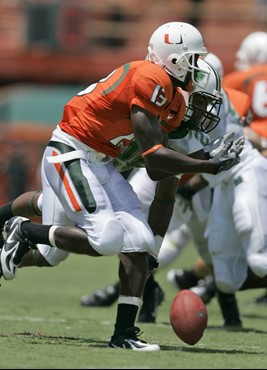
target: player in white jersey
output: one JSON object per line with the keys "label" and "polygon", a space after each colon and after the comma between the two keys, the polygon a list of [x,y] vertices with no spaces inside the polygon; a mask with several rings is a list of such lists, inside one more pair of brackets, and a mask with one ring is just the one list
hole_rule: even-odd
{"label": "player in white jersey", "polygon": [[[196,212],[194,216],[188,212],[187,218],[181,220],[181,213],[178,212],[180,220],[173,218],[170,225],[174,225],[174,231],[169,230],[161,249],[159,259],[160,267],[173,260],[174,254],[179,254],[179,248],[170,250],[167,238],[172,234],[179,224],[187,221],[191,231],[201,256],[214,267],[216,283],[219,289],[219,299],[225,320],[225,325],[241,325],[233,293],[240,289],[261,287],[267,285],[264,277],[267,271],[265,261],[262,257],[262,252],[265,248],[264,239],[266,240],[266,228],[263,223],[266,216],[266,202],[264,198],[265,190],[264,179],[266,168],[266,160],[246,141],[245,149],[241,156],[241,162],[237,167],[222,174],[214,176],[203,176],[214,192],[214,199],[210,214],[208,203],[203,207],[196,207],[200,204],[195,198],[194,203]],[[235,132],[236,137],[243,135],[241,119],[229,101],[227,96],[224,92],[224,103],[220,113],[221,121],[215,130],[210,133],[210,139],[218,137],[227,131]],[[153,194],[151,187],[156,186],[147,177],[143,170],[139,170],[130,177],[130,182],[144,205],[149,205],[151,201],[150,195]],[[203,141],[207,140],[207,136],[197,134],[192,131],[186,136],[185,140],[173,140],[173,148],[185,153],[190,153],[203,145]],[[179,228],[180,240],[180,245],[184,246],[188,235],[183,228]],[[223,309],[230,304],[232,310],[231,315]],[[253,214],[253,220],[258,215],[257,222],[250,222]],[[206,228],[206,221],[208,226],[204,238],[202,232]],[[195,232],[199,230],[203,230],[198,236]],[[245,207],[242,200],[245,195]],[[164,247],[167,239],[167,248]],[[197,145],[190,148],[193,144]],[[205,191],[209,191],[206,187]],[[228,198],[228,202],[224,202]]]}
{"label": "player in white jersey", "polygon": [[[235,55],[235,70],[224,77],[223,82],[224,86],[231,87],[247,93],[250,95],[252,101],[251,110],[252,121],[249,126],[244,126],[244,132],[255,147],[267,158],[267,71],[267,33],[262,30],[258,30],[250,33],[243,38]],[[255,303],[267,304],[267,291],[262,296],[255,299]]]}
{"label": "player in white jersey", "polygon": [[[267,232],[265,220],[267,215],[266,194],[265,188],[267,161],[246,141],[245,148],[241,156],[241,163],[236,167],[236,171],[228,170],[224,177],[218,176],[213,177],[202,175],[214,190],[212,207],[207,219],[207,227],[205,235],[207,239],[217,286],[222,293],[231,294],[240,289],[267,287],[266,276],[267,272],[266,257],[266,236]],[[224,124],[227,130],[236,131],[236,135],[243,134],[241,125],[235,115],[230,105],[225,111],[221,111],[221,123],[212,134],[221,134],[220,129]]]}

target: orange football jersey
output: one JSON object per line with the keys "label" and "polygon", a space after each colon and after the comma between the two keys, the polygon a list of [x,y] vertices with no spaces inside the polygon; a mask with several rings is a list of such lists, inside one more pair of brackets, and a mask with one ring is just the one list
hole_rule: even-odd
{"label": "orange football jersey", "polygon": [[248,94],[251,98],[251,105],[253,117],[253,120],[251,124],[251,127],[262,136],[267,137],[267,64],[262,64],[264,65],[254,66],[254,67],[244,71],[236,71],[231,73],[227,75],[223,78],[223,87],[226,88],[228,87],[242,91]]}
{"label": "orange football jersey", "polygon": [[224,90],[227,94],[229,99],[240,116],[246,116],[251,106],[251,97],[247,94],[241,91],[235,89],[229,88],[224,88]]}
{"label": "orange football jersey", "polygon": [[74,97],[65,105],[62,120],[59,125],[61,129],[92,148],[105,154],[114,157],[118,156],[121,152],[134,138],[131,122],[131,111],[133,104],[145,109],[157,117],[163,130],[169,132],[178,126],[185,113],[185,101],[179,89],[173,89],[171,80],[167,73],[159,66],[149,61],[134,61],[121,66],[105,78],[96,83],[91,85]]}

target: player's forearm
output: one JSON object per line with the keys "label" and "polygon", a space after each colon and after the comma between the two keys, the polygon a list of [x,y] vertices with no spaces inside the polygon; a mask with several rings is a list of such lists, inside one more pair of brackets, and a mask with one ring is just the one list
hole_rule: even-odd
{"label": "player's forearm", "polygon": [[[171,175],[175,175],[183,173],[207,173],[216,174],[218,169],[218,164],[210,160],[201,160],[188,157],[179,153],[166,148],[162,148],[156,152],[150,154],[149,156],[145,157],[145,161],[146,167],[152,170],[160,171],[162,175],[165,173],[167,177]],[[157,180],[159,178],[153,179],[153,180]]]}
{"label": "player's forearm", "polygon": [[149,224],[154,234],[155,235],[159,235],[162,237],[164,237],[168,229],[171,218],[173,213],[174,203],[175,202],[169,203],[162,203],[157,199],[155,198],[152,202],[150,206],[148,221]]}
{"label": "player's forearm", "polygon": [[149,213],[148,221],[154,235],[158,235],[163,238],[168,229],[171,218],[172,217],[178,183],[178,179],[174,177],[170,177],[160,181],[158,181],[155,191],[155,196],[153,201],[150,206]]}
{"label": "player's forearm", "polygon": [[198,151],[190,154],[188,156],[191,158],[195,159],[206,160],[208,159],[206,154],[205,153],[203,149],[202,149]]}

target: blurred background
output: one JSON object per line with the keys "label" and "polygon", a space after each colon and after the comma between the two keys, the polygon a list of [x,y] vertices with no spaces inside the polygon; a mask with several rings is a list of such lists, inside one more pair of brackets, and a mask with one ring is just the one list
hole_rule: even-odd
{"label": "blurred background", "polygon": [[1,178],[0,195],[1,204],[13,199],[24,191],[40,188],[40,161],[44,147],[49,139],[52,131],[61,118],[64,105],[72,96],[92,83],[106,76],[114,69],[125,62],[144,58],[149,39],[154,30],[163,23],[171,21],[182,21],[191,23],[199,29],[204,37],[207,48],[222,60],[226,74],[234,69],[233,65],[235,53],[242,39],[250,32],[260,30],[267,31],[267,0],[261,0],[123,0],[0,0],[0,174]]}

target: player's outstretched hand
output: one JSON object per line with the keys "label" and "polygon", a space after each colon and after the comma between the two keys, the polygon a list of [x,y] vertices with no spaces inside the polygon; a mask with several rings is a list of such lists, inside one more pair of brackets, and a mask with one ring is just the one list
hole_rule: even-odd
{"label": "player's outstretched hand", "polygon": [[233,138],[235,134],[233,133],[228,133],[224,135],[211,141],[210,143],[203,148],[205,155],[208,159],[210,159],[215,157],[218,155],[219,155],[224,152],[226,148],[229,148],[229,143],[233,144]]}
{"label": "player's outstretched hand", "polygon": [[216,174],[221,172],[229,169],[240,162],[240,155],[243,149],[245,140],[244,137],[240,137],[234,141],[227,141],[229,142],[223,144],[223,147],[211,160],[218,165]]}
{"label": "player's outstretched hand", "polygon": [[235,146],[235,149],[238,155],[240,155],[243,150],[245,142],[245,138],[243,137],[241,137],[237,139],[233,142],[233,146]]}

